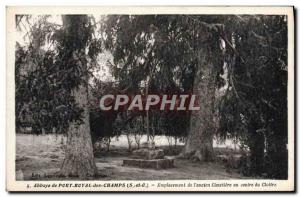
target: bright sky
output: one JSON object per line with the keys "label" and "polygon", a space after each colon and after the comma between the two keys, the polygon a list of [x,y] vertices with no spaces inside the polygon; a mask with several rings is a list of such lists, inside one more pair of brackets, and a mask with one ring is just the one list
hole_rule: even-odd
{"label": "bright sky", "polygon": [[[112,54],[107,51],[102,52],[104,53],[99,54],[98,58],[98,67],[93,70],[95,76],[102,81],[110,81],[114,80],[113,77],[110,72],[109,68],[106,63],[113,60]],[[28,45],[29,43],[29,38],[27,32],[30,31],[30,25],[24,20],[22,20],[20,24],[21,30],[21,31],[16,30],[15,34],[16,36],[16,41],[22,45]],[[62,25],[62,20],[61,15],[51,15],[47,20],[48,22],[60,25]],[[29,24],[33,24],[38,21],[38,16],[33,15],[29,20]],[[50,45],[46,43],[42,48],[45,49],[49,49]],[[95,17],[97,21],[102,17],[98,16],[100,17]],[[100,28],[100,25],[98,25],[98,28]]]}

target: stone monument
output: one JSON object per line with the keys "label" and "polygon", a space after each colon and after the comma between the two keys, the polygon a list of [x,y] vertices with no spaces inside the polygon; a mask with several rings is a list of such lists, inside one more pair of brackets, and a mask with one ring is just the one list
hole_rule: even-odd
{"label": "stone monument", "polygon": [[174,167],[174,159],[165,157],[163,149],[156,148],[153,144],[150,147],[148,142],[142,148],[137,150],[133,151],[131,157],[128,159],[124,159],[123,161],[123,165],[126,166],[132,166],[142,168],[164,169]]}

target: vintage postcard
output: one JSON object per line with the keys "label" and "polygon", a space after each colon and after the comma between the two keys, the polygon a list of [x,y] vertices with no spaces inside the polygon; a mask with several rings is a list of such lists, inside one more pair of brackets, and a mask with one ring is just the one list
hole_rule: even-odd
{"label": "vintage postcard", "polygon": [[37,191],[130,192],[155,192],[288,191],[295,191],[294,116],[294,7],[239,7],[229,6],[203,7],[189,6],[75,7],[24,7],[7,7],[7,73],[6,190],[30,192]]}

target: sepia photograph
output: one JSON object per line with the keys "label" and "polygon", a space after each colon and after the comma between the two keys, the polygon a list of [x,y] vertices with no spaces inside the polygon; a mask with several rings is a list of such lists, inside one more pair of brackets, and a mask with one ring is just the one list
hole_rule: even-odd
{"label": "sepia photograph", "polygon": [[294,18],[293,7],[83,7],[7,7],[7,121],[7,190],[12,191],[201,191],[294,191]]}

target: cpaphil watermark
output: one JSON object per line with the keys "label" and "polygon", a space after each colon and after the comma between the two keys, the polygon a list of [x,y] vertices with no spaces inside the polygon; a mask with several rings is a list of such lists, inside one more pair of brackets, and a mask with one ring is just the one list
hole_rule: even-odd
{"label": "cpaphil watermark", "polygon": [[199,102],[196,95],[191,94],[169,95],[159,95],[155,94],[143,95],[116,95],[108,94],[101,97],[99,105],[101,110],[105,111],[109,111],[113,110],[118,111],[122,110],[145,111],[151,110],[156,109],[154,110],[177,111],[191,111],[200,109]]}

